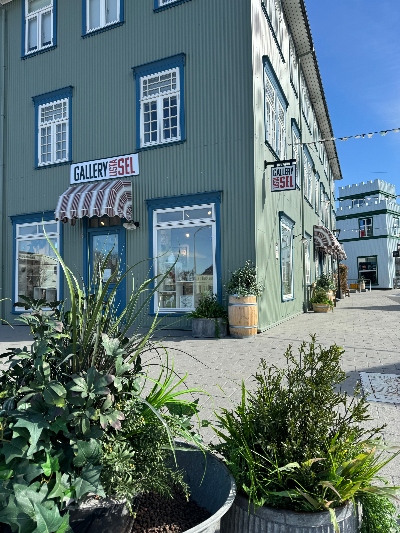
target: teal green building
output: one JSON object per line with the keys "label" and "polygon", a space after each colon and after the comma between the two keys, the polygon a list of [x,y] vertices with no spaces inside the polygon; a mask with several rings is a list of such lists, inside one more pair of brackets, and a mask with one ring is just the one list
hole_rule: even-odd
{"label": "teal green building", "polygon": [[265,288],[259,300],[259,331],[305,311],[309,286],[320,272],[335,269],[331,229],[335,227],[334,182],[342,178],[326,101],[303,0],[0,0],[0,210],[1,298],[0,316],[13,323],[23,309],[11,305],[22,295],[45,299],[64,298],[65,280],[45,238],[45,231],[71,268],[87,282],[99,259],[112,249],[105,275],[137,263],[134,278],[128,277],[118,296],[122,305],[135,286],[150,274],[164,273],[175,264],[157,293],[148,314],[160,313],[166,327],[190,328],[186,314],[194,308],[202,291],[211,290],[224,302],[224,286],[231,272],[251,259]]}

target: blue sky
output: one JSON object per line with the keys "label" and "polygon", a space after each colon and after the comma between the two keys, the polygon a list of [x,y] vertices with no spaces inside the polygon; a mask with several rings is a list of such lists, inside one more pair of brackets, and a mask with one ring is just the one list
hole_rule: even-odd
{"label": "blue sky", "polygon": [[[400,0],[305,0],[318,61],[335,137],[341,137],[396,128],[400,125]],[[369,139],[352,139],[336,143],[343,179],[336,182],[336,197],[340,186],[372,180],[379,178],[394,184],[400,195],[400,133],[389,132],[386,136],[376,135]]]}

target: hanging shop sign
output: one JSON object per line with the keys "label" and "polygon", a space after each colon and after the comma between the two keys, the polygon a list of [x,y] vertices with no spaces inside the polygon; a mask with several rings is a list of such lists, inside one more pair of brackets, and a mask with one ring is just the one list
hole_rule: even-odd
{"label": "hanging shop sign", "polygon": [[271,192],[293,190],[295,190],[297,185],[296,180],[296,164],[295,160],[289,160],[276,163],[274,163],[271,169]]}
{"label": "hanging shop sign", "polygon": [[113,179],[132,176],[139,174],[139,169],[138,154],[128,154],[130,155],[125,155],[79,163],[71,165],[70,174],[70,184],[85,183],[83,182],[97,181],[109,179]]}

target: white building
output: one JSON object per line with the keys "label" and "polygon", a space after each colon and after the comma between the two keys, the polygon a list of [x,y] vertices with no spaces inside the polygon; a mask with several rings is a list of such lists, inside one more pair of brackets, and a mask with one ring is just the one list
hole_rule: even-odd
{"label": "white building", "polygon": [[398,250],[400,242],[399,226],[400,212],[400,206],[396,201],[396,196],[395,186],[382,180],[377,180],[339,187],[339,207],[337,211],[337,229],[341,229],[339,239],[343,246],[347,255],[347,260],[343,262],[349,266],[348,277],[350,281],[359,279],[363,277],[367,282],[367,289],[370,281],[372,288],[393,288],[394,278],[400,276],[400,260],[393,257],[393,252]]}

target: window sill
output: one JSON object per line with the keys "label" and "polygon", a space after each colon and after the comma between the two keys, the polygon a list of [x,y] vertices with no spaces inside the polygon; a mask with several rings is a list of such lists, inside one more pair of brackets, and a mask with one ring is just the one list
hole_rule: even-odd
{"label": "window sill", "polygon": [[182,144],[186,142],[186,139],[182,139],[184,140],[174,141],[169,143],[165,143],[148,146],[142,147],[137,148],[136,151],[139,152],[151,150],[160,148],[164,148],[177,145]]}
{"label": "window sill", "polygon": [[43,170],[48,168],[52,168],[60,166],[69,165],[72,163],[72,160],[68,160],[68,161],[57,163],[50,164],[46,165],[37,166],[36,165],[35,170]]}
{"label": "window sill", "polygon": [[32,57],[51,51],[57,48],[57,45],[53,45],[48,47],[29,53],[27,53],[20,58],[23,60],[25,60],[31,57]]}
{"label": "window sill", "polygon": [[295,298],[292,296],[290,297],[282,297],[282,302],[284,303],[292,301],[294,301]]}
{"label": "window sill", "polygon": [[83,40],[84,39],[90,37],[121,26],[125,23],[125,21],[121,21],[116,23],[105,26],[88,32],[82,35]]}
{"label": "window sill", "polygon": [[192,0],[177,0],[177,1],[161,6],[155,6],[153,11],[156,12],[164,11],[165,10],[187,2]]}
{"label": "window sill", "polygon": [[178,311],[174,312],[173,310],[169,312],[165,311],[160,311],[157,313],[153,312],[149,312],[149,316],[174,317],[187,317],[189,313],[193,311],[193,310],[188,311],[186,312]]}

